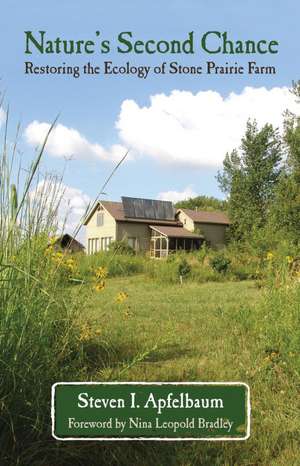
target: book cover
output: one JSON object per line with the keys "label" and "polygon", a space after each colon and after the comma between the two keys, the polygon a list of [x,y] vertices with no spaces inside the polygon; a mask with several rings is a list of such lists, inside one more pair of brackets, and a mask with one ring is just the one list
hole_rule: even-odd
{"label": "book cover", "polygon": [[15,2],[3,2],[1,22],[0,201],[0,466],[239,466],[244,465],[287,466],[300,465],[299,423],[300,209],[300,155],[299,6],[296,0],[207,2],[194,0],[166,2],[110,1]]}

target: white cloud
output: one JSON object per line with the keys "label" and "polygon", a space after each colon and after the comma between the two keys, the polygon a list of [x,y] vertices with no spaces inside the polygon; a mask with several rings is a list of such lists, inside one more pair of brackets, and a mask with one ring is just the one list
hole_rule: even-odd
{"label": "white cloud", "polygon": [[[98,143],[92,143],[76,129],[57,124],[51,133],[46,148],[47,152],[54,157],[67,157],[72,156],[76,158],[115,161],[120,159],[126,151],[125,146],[130,148],[129,159],[138,154],[150,157],[162,163],[188,165],[196,167],[220,167],[226,153],[240,146],[241,140],[244,134],[247,120],[256,118],[259,126],[270,122],[276,127],[282,128],[282,114],[287,108],[295,113],[299,113],[299,106],[287,87],[262,88],[245,87],[241,93],[231,93],[225,97],[213,90],[201,91],[195,94],[188,91],[173,90],[170,95],[158,94],[150,97],[149,105],[143,107],[133,100],[123,100],[116,124],[120,143],[106,148]],[[50,123],[34,121],[26,127],[25,137],[28,143],[35,146],[42,143],[50,127]]]}
{"label": "white cloud", "polygon": [[287,108],[295,112],[300,111],[287,87],[280,88],[276,87],[269,90],[263,87],[259,88],[246,87],[239,95],[233,92],[224,98],[216,91],[201,91],[196,94],[186,91],[173,90],[170,95],[158,94],[150,97],[150,106],[141,107],[133,100],[127,100],[123,101],[116,126],[121,140],[125,145],[130,146],[133,150],[156,159],[161,162],[191,165],[198,167],[216,167],[221,165],[226,152],[240,146],[241,139],[245,131],[245,126],[248,118],[256,118],[259,125],[271,123],[276,127],[282,126],[282,113]]}
{"label": "white cloud", "polygon": [[[90,142],[75,129],[67,127],[61,124],[57,124],[51,132],[46,147],[46,151],[51,155],[55,157],[67,157],[74,156],[75,159],[98,159],[114,161],[119,161],[124,154],[126,150],[122,145],[117,144],[113,145],[106,149],[99,144]],[[33,121],[26,127],[24,135],[26,140],[30,145],[35,146],[41,145],[44,141],[47,134],[51,126],[50,124],[45,122]]]}
{"label": "white cloud", "polygon": [[172,201],[174,203],[178,202],[182,200],[186,200],[197,196],[197,193],[194,192],[190,186],[187,186],[182,192],[176,191],[172,191],[160,192],[157,197],[160,200]]}
{"label": "white cloud", "polygon": [[[91,200],[90,197],[79,189],[66,185],[61,182],[50,179],[44,179],[39,182],[34,191],[31,192],[31,199],[39,202],[42,198],[46,205],[46,210],[57,206],[58,201],[60,201],[58,209],[56,213],[56,220],[59,231],[63,231],[72,234],[86,212],[86,210]],[[83,232],[82,229],[77,239],[82,240],[83,238]]]}

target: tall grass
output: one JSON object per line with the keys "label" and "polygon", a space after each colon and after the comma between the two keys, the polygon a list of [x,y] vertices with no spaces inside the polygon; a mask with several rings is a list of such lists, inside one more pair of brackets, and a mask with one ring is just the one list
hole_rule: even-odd
{"label": "tall grass", "polygon": [[[6,121],[0,157],[0,396],[0,466],[99,465],[162,465],[261,464],[271,464],[281,447],[285,458],[275,464],[284,465],[289,453],[293,462],[294,456],[291,445],[296,437],[295,416],[289,405],[289,411],[282,405],[276,408],[286,431],[274,431],[255,413],[256,430],[262,440],[253,439],[252,443],[240,445],[194,445],[129,444],[120,446],[60,444],[51,439],[50,424],[50,390],[52,383],[62,380],[86,380],[90,377],[89,364],[101,375],[101,358],[95,360],[95,349],[89,340],[91,354],[85,352],[83,339],[90,336],[90,330],[86,325],[82,334],[82,313],[88,309],[79,302],[80,296],[85,300],[91,291],[89,286],[70,294],[68,275],[60,273],[61,261],[54,262],[48,247],[49,237],[57,231],[56,216],[60,201],[61,191],[56,179],[48,177],[42,188],[39,184],[39,167],[47,137],[29,168],[25,182],[17,156],[17,142],[11,146],[8,142]],[[299,269],[291,270],[289,254],[296,255],[286,248],[278,256],[274,253],[271,259],[252,257],[246,252],[239,256],[230,250],[225,252],[232,260],[227,274],[216,273],[209,264],[214,252],[200,252],[194,255],[179,254],[165,261],[151,261],[147,258],[109,253],[77,258],[79,276],[87,281],[93,277],[95,267],[105,267],[110,277],[143,273],[161,283],[179,284],[179,267],[184,258],[190,263],[190,271],[184,279],[199,283],[207,281],[221,281],[236,279],[240,271],[247,276],[256,273],[256,268],[261,267],[266,278],[264,297],[254,312],[240,312],[239,317],[244,327],[238,341],[242,340],[247,333],[255,333],[255,344],[252,349],[256,361],[248,376],[255,390],[264,393],[269,389],[275,393],[286,390],[294,394],[299,376],[299,332],[295,331],[299,326]],[[153,302],[145,304],[143,294],[137,306],[143,313],[142,331],[145,335],[145,309],[151,317]],[[223,325],[235,326],[225,313],[219,315]],[[156,283],[156,302],[160,302],[162,288]],[[273,398],[268,397],[264,409],[270,409]],[[182,288],[182,299],[193,300]],[[204,332],[201,337],[206,345],[211,346],[211,339],[206,341]],[[141,364],[141,378],[147,377]],[[207,374],[209,374],[209,360],[207,360]],[[122,333],[127,331],[122,322]],[[192,324],[184,329],[192,330]],[[268,440],[271,431],[273,440]],[[236,366],[228,368],[234,372]],[[225,356],[231,357],[230,350]],[[217,370],[223,371],[221,364]],[[216,312],[222,310],[218,305]]]}
{"label": "tall grass", "polygon": [[87,281],[89,281],[94,274],[94,270],[98,267],[106,267],[109,277],[126,276],[141,273],[143,272],[146,259],[142,256],[137,255],[137,256],[126,254],[117,254],[113,252],[101,252],[91,255],[82,255],[78,260],[78,269],[79,277]]}
{"label": "tall grass", "polygon": [[[90,448],[85,446],[62,445],[51,437],[50,407],[51,385],[57,381],[80,380],[89,380],[95,372],[95,365],[99,374],[102,368],[109,364],[114,353],[108,342],[103,342],[82,313],[83,305],[95,291],[92,287],[71,292],[70,272],[77,264],[88,274],[95,258],[78,257],[78,261],[56,251],[49,244],[49,238],[58,233],[57,214],[63,193],[60,182],[55,176],[40,176],[40,164],[50,131],[29,167],[21,166],[17,148],[18,134],[13,145],[8,142],[8,121],[7,117],[0,154],[0,375],[0,466],[46,466],[57,464],[85,465],[88,452],[95,464],[99,464],[97,451],[90,452]],[[111,276],[122,273],[137,273],[140,269],[141,258],[136,258],[130,263],[113,257],[109,261],[109,269]],[[107,257],[104,265],[108,265]]]}
{"label": "tall grass", "polygon": [[[0,465],[13,464],[36,464],[35,457],[40,453],[39,449],[32,447],[50,438],[49,416],[50,406],[49,402],[51,384],[58,380],[66,379],[73,373],[76,366],[72,361],[78,358],[78,347],[76,333],[77,312],[70,302],[66,303],[65,292],[60,279],[46,253],[50,234],[56,231],[56,214],[60,200],[56,188],[51,192],[38,188],[39,176],[39,166],[47,139],[43,143],[27,172],[25,183],[22,179],[23,171],[16,156],[16,144],[12,145],[8,143],[7,131],[8,121],[7,117],[0,157],[0,286],[0,452]],[[46,183],[55,186],[55,180],[49,176]]]}
{"label": "tall grass", "polygon": [[151,259],[145,255],[136,255],[114,252],[104,252],[102,251],[92,255],[78,257],[78,277],[88,282],[93,277],[94,271],[97,267],[105,267],[110,278],[120,276],[126,277],[130,275],[140,274],[142,273],[147,277],[161,283],[169,283],[176,284],[180,283],[181,268],[183,263],[187,263],[190,268],[190,272],[184,275],[183,279],[200,283],[211,281],[222,281],[235,278],[232,274],[221,274],[214,271],[210,265],[208,260],[204,262],[200,254],[197,253],[193,254],[181,252],[171,255],[166,259],[159,260]]}

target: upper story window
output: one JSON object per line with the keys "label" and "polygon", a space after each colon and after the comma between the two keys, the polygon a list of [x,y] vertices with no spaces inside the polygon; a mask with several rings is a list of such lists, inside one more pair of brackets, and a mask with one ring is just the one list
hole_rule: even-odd
{"label": "upper story window", "polygon": [[104,213],[102,212],[97,212],[96,223],[96,224],[98,227],[103,226],[104,222]]}

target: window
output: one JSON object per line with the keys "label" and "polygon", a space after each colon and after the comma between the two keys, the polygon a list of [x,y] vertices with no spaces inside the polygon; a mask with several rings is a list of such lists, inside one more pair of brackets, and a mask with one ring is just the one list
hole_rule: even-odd
{"label": "window", "polygon": [[99,249],[100,243],[99,238],[89,238],[88,241],[88,254],[93,254],[99,251]]}
{"label": "window", "polygon": [[103,226],[104,222],[104,213],[102,212],[97,212],[96,223],[97,227]]}
{"label": "window", "polygon": [[102,237],[101,240],[101,250],[106,251],[107,251],[111,242],[113,238],[111,237]]}
{"label": "window", "polygon": [[128,246],[129,246],[134,250],[136,250],[137,242],[137,241],[136,237],[128,237],[127,242],[128,242]]}
{"label": "window", "polygon": [[159,259],[160,258],[167,257],[169,252],[169,238],[154,230],[152,230],[150,244],[150,257]]}

